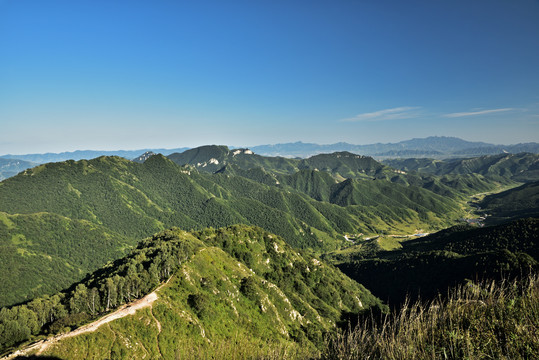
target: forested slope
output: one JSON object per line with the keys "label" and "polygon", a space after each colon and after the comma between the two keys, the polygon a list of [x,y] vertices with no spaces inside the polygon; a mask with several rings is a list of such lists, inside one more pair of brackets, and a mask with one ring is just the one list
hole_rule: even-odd
{"label": "forested slope", "polygon": [[114,322],[94,332],[61,341],[46,351],[45,355],[86,358],[95,357],[134,358],[146,356],[171,358],[196,346],[215,352],[213,346],[238,338],[249,344],[299,346],[313,349],[323,344],[324,333],[334,331],[336,324],[345,316],[359,313],[373,307],[384,310],[382,303],[363,287],[345,276],[335,268],[305,253],[292,249],[279,237],[256,227],[235,226],[216,230],[210,229],[190,233],[177,229],[167,230],[141,242],[128,256],[109,264],[66,291],[51,297],[41,297],[29,303],[0,311],[0,345],[4,349],[39,334],[63,332],[130,301],[140,298],[171,277],[171,281],[160,290],[152,308]]}
{"label": "forested slope", "polygon": [[[220,173],[215,174],[201,173],[189,166],[182,167],[159,154],[140,164],[117,157],[102,157],[88,161],[70,161],[41,165],[0,183],[0,210],[11,216],[17,214],[27,215],[28,229],[39,229],[42,219],[65,218],[70,223],[80,223],[100,230],[87,232],[81,239],[80,248],[69,252],[60,252],[58,256],[69,264],[86,252],[84,244],[94,244],[96,249],[106,249],[89,264],[60,273],[66,278],[59,282],[44,276],[41,280],[32,269],[44,262],[43,257],[29,257],[24,243],[15,243],[10,239],[25,237],[38,247],[40,242],[47,243],[50,248],[62,248],[78,237],[77,231],[57,230],[46,233],[48,237],[35,236],[37,230],[30,234],[12,229],[5,222],[0,222],[1,243],[9,247],[15,263],[34,263],[19,269],[33,273],[20,275],[29,280],[23,288],[13,288],[7,284],[2,294],[10,294],[10,300],[2,299],[4,305],[23,300],[31,296],[47,292],[51,289],[59,290],[61,285],[81,279],[84,274],[98,266],[98,262],[115,259],[138,239],[172,226],[188,229],[199,229],[209,226],[218,227],[241,223],[257,225],[281,236],[291,245],[301,248],[310,248],[321,251],[338,248],[344,241],[342,235],[346,233],[375,233],[379,231],[406,232],[418,228],[440,229],[451,225],[461,214],[460,208],[454,201],[417,187],[392,184],[384,180],[368,181],[348,180],[340,183],[316,172],[310,180],[308,171],[297,175],[281,175],[276,178],[259,169],[245,170],[267,180],[262,182],[243,176]],[[101,245],[103,232],[113,238],[111,245]],[[36,216],[40,213],[48,213],[48,217]],[[296,177],[297,181],[288,181],[288,177]],[[299,182],[312,184],[300,187]],[[314,180],[320,176],[325,177],[322,181]]]}
{"label": "forested slope", "polygon": [[519,187],[502,192],[497,194],[493,194],[485,197],[479,204],[483,212],[488,214],[487,222],[492,223],[497,223],[523,217],[539,217],[539,181],[535,181],[523,185]]}
{"label": "forested slope", "polygon": [[430,299],[439,293],[444,294],[449,286],[462,282],[466,279],[470,279],[506,276],[532,270],[536,271],[539,263],[539,218],[520,219],[520,220],[497,226],[481,228],[474,228],[470,226],[460,225],[429,236],[401,243],[403,248],[391,251],[379,251],[374,254],[352,254],[348,257],[341,255],[327,257],[334,260],[343,272],[355,280],[364,284],[376,295],[394,305],[402,303],[408,295],[414,300],[419,296],[424,299]]}

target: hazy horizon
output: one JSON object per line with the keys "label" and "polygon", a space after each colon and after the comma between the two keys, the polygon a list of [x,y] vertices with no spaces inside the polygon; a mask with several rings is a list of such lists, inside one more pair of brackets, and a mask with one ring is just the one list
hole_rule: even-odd
{"label": "hazy horizon", "polygon": [[345,142],[355,144],[391,143],[437,135],[504,145],[539,141],[539,2],[530,0],[516,2],[496,1],[325,1],[254,2],[242,1],[162,2],[33,0],[23,1],[2,0],[0,6],[0,154],[54,153],[87,149],[105,150],[194,147],[207,144],[225,144],[236,147],[301,141],[322,144]]}
{"label": "hazy horizon", "polygon": [[[71,150],[53,151],[29,153],[29,152],[13,154],[15,153],[0,153],[0,156],[13,155],[24,155],[53,153],[69,153],[79,151],[114,152],[117,151],[132,151],[152,149],[159,150],[159,149],[168,150],[186,148],[196,148],[196,147],[212,145],[219,146],[227,146],[232,149],[237,148],[253,148],[257,146],[274,145],[280,145],[296,143],[313,144],[324,146],[325,145],[333,145],[339,142],[327,143],[320,143],[297,140],[295,141],[276,143],[264,143],[247,145],[243,144],[210,143],[206,143],[193,146],[182,146],[164,147],[160,146],[152,147],[144,146],[136,148],[79,148]],[[394,142],[377,142],[360,144],[356,143],[342,142],[352,145],[362,146],[378,144],[392,144],[411,140],[428,138],[433,137],[445,137],[443,136],[433,135],[423,138],[415,138],[405,139]],[[512,144],[506,143],[504,144],[488,143],[492,145],[505,146],[517,145],[525,142]],[[475,141],[459,138],[458,139],[471,142],[478,142],[489,143],[485,141]]]}

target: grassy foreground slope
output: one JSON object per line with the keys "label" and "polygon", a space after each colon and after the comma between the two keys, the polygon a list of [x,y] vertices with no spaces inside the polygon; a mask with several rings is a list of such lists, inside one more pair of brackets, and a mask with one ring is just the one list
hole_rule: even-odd
{"label": "grassy foreground slope", "polygon": [[256,227],[244,226],[233,226],[228,228],[210,229],[189,233],[176,229],[168,230],[142,242],[128,256],[106,266],[69,290],[51,298],[44,297],[23,305],[0,311],[0,344],[4,349],[40,334],[65,332],[122,304],[140,298],[151,291],[161,282],[172,279],[158,291],[158,298],[150,308],[100,327],[97,331],[68,338],[55,343],[42,354],[64,358],[133,358],[152,357],[178,358],[198,347],[205,353],[216,351],[225,343],[239,341],[240,345],[265,346],[272,345],[312,351],[323,344],[324,335],[335,330],[337,323],[350,314],[356,314],[372,307],[384,308],[380,301],[362,286],[351,280],[335,268],[309,255],[292,249],[279,237]]}
{"label": "grassy foreground slope", "polygon": [[438,298],[434,302],[409,304],[398,312],[387,316],[375,323],[367,321],[360,324],[353,331],[340,334],[331,340],[324,349],[322,359],[454,359],[539,359],[539,279],[533,275],[519,280],[511,281],[470,283],[451,289],[448,298]]}

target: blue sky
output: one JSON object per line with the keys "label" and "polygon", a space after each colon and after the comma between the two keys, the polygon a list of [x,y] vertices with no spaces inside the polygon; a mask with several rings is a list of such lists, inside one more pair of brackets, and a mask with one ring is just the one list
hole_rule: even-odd
{"label": "blue sky", "polygon": [[433,135],[457,136],[465,139],[507,144],[539,140],[539,0],[518,0],[330,1],[259,0],[255,1],[118,1],[0,0],[0,154],[69,151],[80,149],[133,149],[155,147],[171,148],[207,144],[223,144],[241,146],[298,141],[323,143],[346,142],[360,144],[397,141]]}

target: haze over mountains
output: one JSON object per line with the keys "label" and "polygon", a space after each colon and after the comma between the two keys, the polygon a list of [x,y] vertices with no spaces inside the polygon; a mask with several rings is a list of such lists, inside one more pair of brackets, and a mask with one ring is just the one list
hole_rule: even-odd
{"label": "haze over mountains", "polygon": [[[497,145],[480,142],[472,142],[453,137],[441,137],[435,136],[419,139],[412,139],[396,143],[361,145],[355,145],[344,142],[326,145],[299,142],[268,145],[260,145],[249,147],[250,150],[259,155],[266,156],[276,156],[290,158],[298,157],[305,158],[319,154],[346,151],[361,155],[371,156],[377,160],[399,158],[424,158],[441,159],[469,157],[507,153],[519,153],[524,152],[539,153],[539,143],[530,143],[511,145]],[[127,159],[142,162],[151,154],[159,153],[165,155],[184,152],[190,148],[184,148],[166,149],[161,148],[151,149],[106,151],[90,150],[79,150],[71,152],[14,155],[10,154],[0,155],[0,180],[10,177],[23,170],[39,164],[69,160],[89,160],[101,156],[119,156]],[[239,147],[230,147],[236,149]]]}
{"label": "haze over mountains", "polygon": [[441,158],[456,157],[486,155],[496,154],[506,152],[511,153],[528,152],[537,153],[539,150],[539,143],[531,143],[511,145],[497,145],[480,142],[472,142],[453,137],[443,137],[434,136],[425,138],[417,138],[396,143],[390,143],[384,144],[380,143],[364,145],[355,145],[347,143],[339,143],[327,145],[323,145],[301,142],[271,145],[263,145],[250,147],[253,151],[262,155],[275,156],[285,156],[306,157],[321,153],[328,153],[338,151],[347,151],[363,155],[371,156],[378,159],[400,157],[398,158],[421,157]]}
{"label": "haze over mountains", "polygon": [[[357,145],[342,142],[333,144],[324,145],[300,142],[266,145],[249,146],[248,148],[257,154],[267,156],[298,157],[304,158],[322,153],[328,153],[342,151],[347,151],[362,155],[367,155],[375,158],[410,157],[426,157],[439,158],[473,156],[497,154],[506,152],[511,153],[529,152],[539,153],[539,143],[531,143],[508,145],[498,145],[481,142],[472,142],[453,137],[434,137],[420,138],[403,141],[397,143]],[[117,156],[132,159],[146,152],[160,153],[164,155],[175,153],[181,153],[189,148],[166,149],[158,148],[149,149],[106,151],[88,150],[79,150],[71,152],[15,155],[9,154],[1,155],[0,158],[25,160],[37,163],[42,163],[71,160],[91,159],[100,156]],[[230,148],[245,148],[245,146],[235,147]]]}

